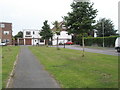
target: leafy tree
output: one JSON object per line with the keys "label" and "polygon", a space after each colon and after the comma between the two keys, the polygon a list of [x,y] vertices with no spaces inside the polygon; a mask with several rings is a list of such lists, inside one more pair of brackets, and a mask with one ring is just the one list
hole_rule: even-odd
{"label": "leafy tree", "polygon": [[104,29],[104,36],[107,36],[116,35],[117,30],[114,29],[114,27],[113,22],[109,19],[103,18],[99,20],[98,19],[96,26],[97,33],[98,37],[102,37],[103,35],[103,27]]}
{"label": "leafy tree", "polygon": [[14,36],[15,39],[19,38],[23,38],[23,33],[24,32],[20,31],[17,33],[18,34]]}
{"label": "leafy tree", "polygon": [[93,5],[95,4],[88,2],[74,2],[71,4],[72,10],[72,12],[69,12],[67,17],[66,15],[64,18],[65,23],[69,33],[71,33],[77,36],[77,35],[81,35],[82,37],[83,53],[82,57],[83,55],[84,57],[84,37],[86,33],[90,32],[94,28],[93,23],[95,23],[95,20],[94,20],[97,15],[97,10],[95,9],[93,9]]}
{"label": "leafy tree", "polygon": [[42,38],[46,40],[47,48],[48,46],[49,39],[53,36],[52,30],[51,32],[50,26],[46,23],[49,21],[45,20],[44,24],[43,22],[44,26],[43,26],[41,31],[40,34],[42,37]]}
{"label": "leafy tree", "polygon": [[61,31],[58,21],[56,21],[52,24],[54,25],[54,30],[56,31],[54,31],[57,36],[57,50],[59,50],[59,47],[58,44],[59,46],[58,42],[59,38],[58,35],[60,35],[60,31]]}

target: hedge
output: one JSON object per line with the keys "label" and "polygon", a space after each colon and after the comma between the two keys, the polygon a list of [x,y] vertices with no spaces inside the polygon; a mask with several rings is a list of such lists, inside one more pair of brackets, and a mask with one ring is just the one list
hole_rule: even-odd
{"label": "hedge", "polygon": [[[103,45],[103,37],[95,37],[97,38],[91,37],[85,37],[85,46],[91,46],[96,45],[102,47]],[[115,45],[115,41],[118,36],[110,36],[108,37],[104,37],[104,43],[105,47],[114,47]],[[82,45],[82,39],[79,37],[78,37],[74,40],[76,40],[75,43],[81,45]]]}

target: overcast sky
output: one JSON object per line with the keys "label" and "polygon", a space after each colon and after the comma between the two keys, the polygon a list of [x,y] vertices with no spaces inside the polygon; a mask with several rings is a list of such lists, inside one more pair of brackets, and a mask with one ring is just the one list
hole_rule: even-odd
{"label": "overcast sky", "polygon": [[[42,25],[43,27],[43,23],[45,20],[49,20],[48,21],[52,28],[52,24],[50,24],[56,20],[61,21],[62,21],[62,16],[68,15],[67,14],[70,10],[71,12],[71,9],[70,4],[74,1],[72,0],[0,0],[0,22],[11,22],[13,25],[13,35],[17,34],[18,31],[22,31],[24,29],[41,29]],[[120,0],[91,0],[91,2],[94,2],[94,8],[98,10],[98,15],[96,19],[97,20],[104,17],[108,18],[112,20],[115,26],[115,29],[119,28],[118,27],[118,1],[120,1]]]}

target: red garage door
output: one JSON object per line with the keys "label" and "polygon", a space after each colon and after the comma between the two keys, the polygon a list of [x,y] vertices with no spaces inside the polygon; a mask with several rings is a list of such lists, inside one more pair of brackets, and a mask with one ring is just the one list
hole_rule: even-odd
{"label": "red garage door", "polygon": [[32,45],[32,39],[25,39],[25,45]]}

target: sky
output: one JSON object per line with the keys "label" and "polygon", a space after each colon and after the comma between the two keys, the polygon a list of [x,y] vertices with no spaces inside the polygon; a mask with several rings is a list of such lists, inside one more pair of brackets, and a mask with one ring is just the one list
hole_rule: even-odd
{"label": "sky", "polygon": [[[43,22],[46,20],[48,20],[48,23],[51,27],[52,29],[52,23],[57,20],[59,22],[63,20],[62,17],[67,15],[68,12],[71,11],[71,7],[70,6],[73,1],[74,0],[0,0],[0,22],[8,22],[12,23],[13,27],[13,35],[16,35],[18,32],[23,30],[24,29],[36,29],[40,30],[43,25]],[[98,11],[96,19],[97,20],[101,19],[99,18],[104,18],[111,19],[113,22],[115,26],[115,29],[118,29],[118,1],[120,1],[120,0],[92,0],[90,1],[94,3],[94,9],[97,9]]]}

